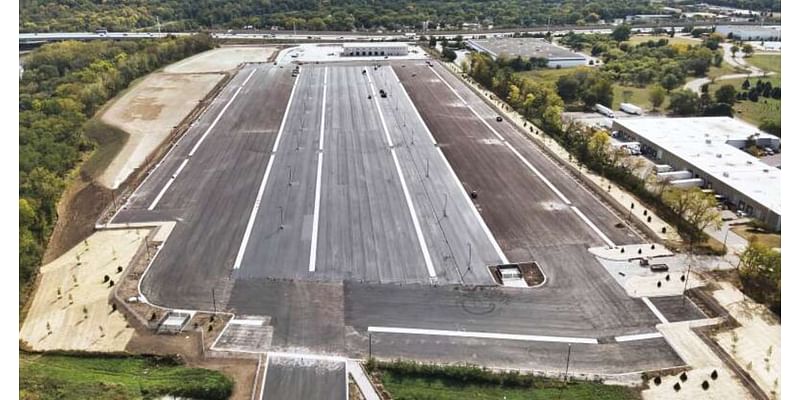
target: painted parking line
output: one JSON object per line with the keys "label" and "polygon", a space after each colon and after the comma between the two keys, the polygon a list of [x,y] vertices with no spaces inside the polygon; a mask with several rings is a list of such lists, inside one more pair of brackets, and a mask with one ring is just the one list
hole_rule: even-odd
{"label": "painted parking line", "polygon": [[147,209],[151,212],[157,205],[163,196],[176,179],[177,177],[184,168],[188,162],[188,157],[186,160],[185,158],[176,171],[170,178]]}
{"label": "painted parking line", "polygon": [[380,98],[377,94],[368,67],[367,70],[367,76],[372,96],[377,107],[378,113],[382,126],[399,178],[400,182],[411,217],[412,221],[430,278],[434,280],[437,278],[428,249],[428,247],[422,232],[412,199],[410,194],[397,156],[382,111],[380,104]]}
{"label": "painted parking line", "polygon": [[259,209],[266,186],[275,157],[284,129],[298,84],[297,83],[303,75],[302,68],[293,82],[293,86],[279,129],[269,160],[265,169],[255,201],[236,257],[233,268],[239,269],[250,237],[257,213]]}
{"label": "painted parking line", "polygon": [[597,338],[591,338],[567,337],[500,333],[485,332],[465,331],[426,329],[391,327],[377,327],[369,326],[367,332],[374,333],[381,333],[434,336],[487,339],[508,340],[539,342],[570,343],[575,344],[598,344]]}
{"label": "painted parking line", "polygon": [[311,251],[309,261],[309,271],[314,272],[316,268],[318,237],[318,231],[321,195],[322,173],[325,123],[325,108],[327,89],[328,67],[326,67],[324,71],[323,85],[322,104],[320,131],[318,153],[318,161],[316,175],[315,194],[312,226],[311,247]]}
{"label": "painted parking line", "polygon": [[209,126],[201,137],[188,154],[189,157],[193,156],[193,155],[205,139],[210,133],[227,110],[239,94],[244,86],[244,85],[256,71],[254,68],[246,79],[244,83],[238,88],[234,94],[221,111]]}
{"label": "painted parking line", "polygon": [[567,205],[571,205],[574,212],[580,217],[582,221],[601,237],[604,242],[610,246],[614,246],[614,243],[582,212],[577,208],[572,205],[571,201],[558,190],[552,182],[551,182],[537,169],[492,126],[485,119],[481,117],[473,107],[469,105],[466,101],[434,68],[430,69],[465,105],[498,139],[505,143],[508,148],[538,177]]}
{"label": "painted parking line", "polygon": [[500,259],[502,264],[509,264],[509,261],[491,232],[474,204],[463,187],[458,177],[442,151],[419,112],[393,68],[390,68],[391,73],[393,74],[401,90],[414,112],[434,146],[436,146],[436,151],[440,156],[450,173],[453,180],[458,183],[460,190],[458,190],[463,196],[473,213],[481,228],[488,238]]}
{"label": "painted parking line", "polygon": [[508,147],[523,164],[545,183],[565,204],[570,205],[572,204],[570,200],[557,188],[515,148],[490,124],[482,117],[478,113],[438,72],[435,69],[431,68],[431,70],[464,104],[494,135]]}
{"label": "painted parking line", "polygon": [[666,324],[669,322],[664,316],[655,306],[649,299],[648,297],[642,297],[642,300],[645,304],[653,313],[659,320],[661,323]]}
{"label": "painted parking line", "polygon": [[[155,208],[162,197],[186,165],[189,159],[196,151],[224,114],[228,108],[236,98],[242,89],[256,71],[255,67],[245,80],[239,87],[234,94],[228,101],[223,108],[190,151],[187,156],[187,157],[164,186],[147,209],[151,211]],[[174,145],[170,150],[170,153],[175,147]],[[161,162],[160,162],[156,166],[157,169]]]}
{"label": "painted parking line", "polygon": [[269,357],[276,358],[292,358],[309,360],[320,361],[324,361],[340,363],[346,363],[348,359],[344,357],[331,355],[317,354],[304,353],[284,352],[276,352],[272,351],[267,353]]}
{"label": "painted parking line", "polygon": [[616,342],[626,342],[643,340],[661,338],[664,336],[659,332],[652,332],[650,333],[637,334],[629,335],[617,336],[614,338]]}

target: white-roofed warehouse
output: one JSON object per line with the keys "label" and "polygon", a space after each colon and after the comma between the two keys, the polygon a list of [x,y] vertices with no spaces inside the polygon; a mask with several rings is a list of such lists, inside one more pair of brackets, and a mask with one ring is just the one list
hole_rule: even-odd
{"label": "white-roofed warehouse", "polygon": [[724,117],[668,118],[660,117],[646,118],[627,118],[614,120],[612,129],[618,131],[624,137],[641,143],[642,151],[661,163],[670,165],[673,169],[691,172],[692,178],[702,179],[704,189],[711,189],[717,194],[725,197],[729,203],[752,217],[763,221],[776,230],[781,229],[781,170],[768,165],[742,150],[751,139],[759,146],[780,150],[780,138],[766,133],[751,125],[736,119]]}
{"label": "white-roofed warehouse", "polygon": [[408,45],[404,43],[375,43],[367,42],[365,43],[347,43],[343,44],[342,56],[404,56],[408,54]]}

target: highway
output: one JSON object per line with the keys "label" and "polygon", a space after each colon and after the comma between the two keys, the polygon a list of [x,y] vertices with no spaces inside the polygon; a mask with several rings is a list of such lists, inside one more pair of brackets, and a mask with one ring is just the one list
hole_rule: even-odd
{"label": "highway", "polygon": [[[265,40],[288,41],[359,41],[382,40],[410,40],[404,33],[344,32],[311,32],[301,31],[293,32],[284,30],[278,31],[254,30],[220,30],[211,32],[213,37],[222,40]],[[110,32],[106,33],[84,32],[36,32],[32,33],[18,33],[19,44],[33,44],[51,41],[74,40],[129,40],[165,37],[169,35],[181,36],[194,34],[197,32]],[[493,37],[509,36],[515,33],[541,33],[549,31],[556,36],[564,35],[571,31],[578,33],[610,33],[613,28],[606,25],[597,25],[591,26],[582,25],[578,26],[545,26],[510,29],[496,29],[480,31],[456,31],[414,32],[415,35],[433,35],[450,39],[460,36],[466,39],[474,38],[480,36]],[[713,25],[702,22],[686,22],[666,25],[660,24],[647,24],[631,26],[634,32],[648,33],[655,28],[668,30],[672,28],[679,30],[686,26],[692,26],[698,28],[709,28]],[[761,25],[755,22],[726,22],[725,25]]]}

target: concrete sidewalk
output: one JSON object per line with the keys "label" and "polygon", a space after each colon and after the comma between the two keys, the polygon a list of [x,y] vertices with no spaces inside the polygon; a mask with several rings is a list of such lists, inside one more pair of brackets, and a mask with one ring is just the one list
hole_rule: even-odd
{"label": "concrete sidewalk", "polygon": [[361,393],[366,400],[381,400],[380,396],[378,395],[362,367],[361,363],[355,360],[347,360],[346,364],[346,368],[349,375],[352,376]]}

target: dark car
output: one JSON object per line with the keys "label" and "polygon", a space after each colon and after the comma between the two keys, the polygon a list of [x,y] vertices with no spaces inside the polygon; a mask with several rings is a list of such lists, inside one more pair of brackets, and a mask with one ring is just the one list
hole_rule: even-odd
{"label": "dark car", "polygon": [[669,267],[665,264],[654,264],[650,265],[650,270],[653,272],[665,272],[669,270]]}
{"label": "dark car", "polygon": [[500,116],[497,116],[496,118],[497,122],[502,122],[503,120],[504,119]]}

